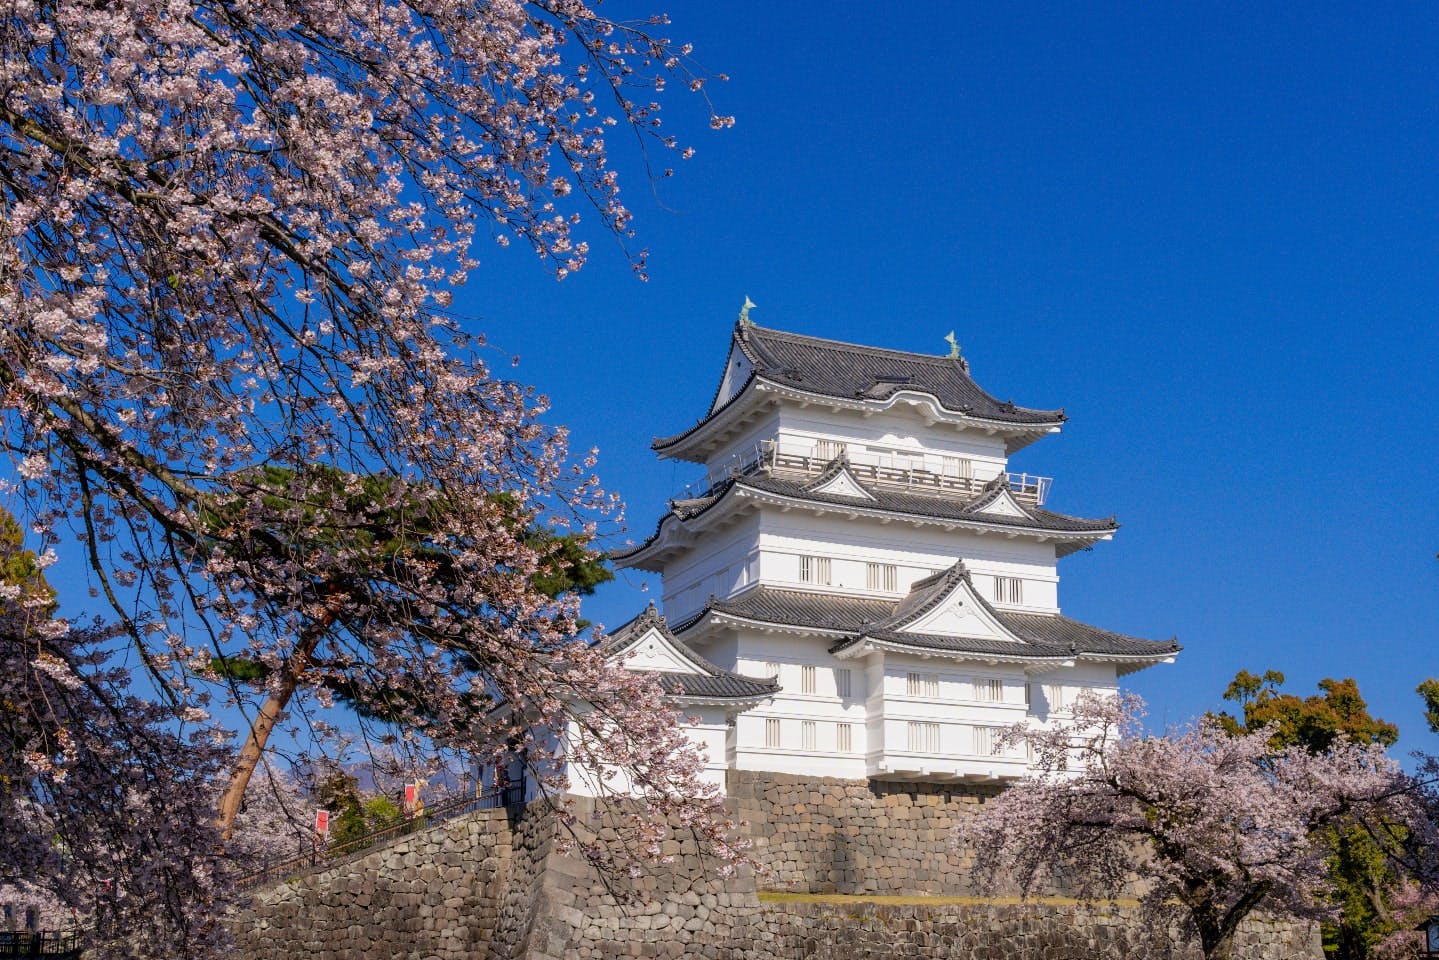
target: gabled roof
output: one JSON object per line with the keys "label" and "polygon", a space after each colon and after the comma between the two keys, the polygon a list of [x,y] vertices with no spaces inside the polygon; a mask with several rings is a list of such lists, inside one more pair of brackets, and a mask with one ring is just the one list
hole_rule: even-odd
{"label": "gabled roof", "polygon": [[1044,410],[1021,407],[1010,401],[1001,401],[982,389],[969,375],[966,362],[956,357],[930,355],[859,345],[764,328],[743,321],[735,326],[732,343],[751,364],[752,370],[745,383],[732,386],[728,399],[717,394],[710,413],[688,430],[668,437],[656,438],[652,446],[663,454],[749,395],[754,384],[763,383],[803,393],[881,407],[905,393],[931,398],[938,409],[955,417],[1011,427],[1019,431],[1043,433],[1059,427],[1065,420],[1063,410]]}
{"label": "gabled roof", "polygon": [[[945,571],[915,583],[907,596],[897,603],[873,598],[843,596],[760,586],[725,601],[712,598],[703,609],[676,626],[675,633],[683,634],[716,620],[733,624],[820,634],[832,638],[831,653],[855,655],[867,646],[899,651],[1041,664],[1082,660],[1127,663],[1136,668],[1170,657],[1181,649],[1177,641],[1149,641],[1097,628],[1058,614],[1015,613],[996,609],[974,590],[971,576],[960,562]],[[935,617],[957,601],[972,608],[975,619],[967,627],[962,619]],[[938,633],[936,625],[950,628]]]}
{"label": "gabled roof", "polygon": [[[904,493],[875,485],[866,485],[836,460],[817,479],[806,482],[757,473],[733,477],[704,497],[672,501],[670,510],[660,518],[654,533],[639,545],[610,554],[615,563],[647,569],[643,555],[658,543],[667,526],[685,525],[735,497],[757,500],[780,498],[795,505],[848,514],[895,518],[980,531],[1026,532],[1054,540],[1059,558],[1113,536],[1119,525],[1114,518],[1098,519],[1079,518],[1031,506],[1012,497],[1002,477],[987,486],[977,497],[964,501],[929,495]],[[993,510],[994,503],[1010,503],[1014,509]]]}
{"label": "gabled roof", "polygon": [[665,619],[651,602],[640,615],[611,633],[606,643],[605,652],[613,658],[641,655],[644,659],[632,669],[645,669],[656,677],[665,693],[679,701],[723,701],[737,705],[770,697],[780,689],[776,679],[758,679],[724,670],[699,655],[671,632]]}

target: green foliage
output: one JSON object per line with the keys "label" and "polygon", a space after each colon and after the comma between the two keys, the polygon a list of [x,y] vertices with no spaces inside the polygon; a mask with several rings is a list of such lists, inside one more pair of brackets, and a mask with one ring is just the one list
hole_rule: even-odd
{"label": "green foliage", "polygon": [[1322,694],[1303,698],[1280,690],[1286,679],[1281,672],[1270,670],[1259,676],[1242,669],[1224,692],[1224,698],[1242,705],[1242,720],[1224,711],[1212,715],[1224,730],[1235,735],[1255,731],[1272,723],[1276,728],[1272,741],[1276,747],[1299,745],[1316,754],[1326,752],[1340,734],[1357,744],[1375,743],[1388,747],[1398,739],[1399,731],[1395,725],[1371,716],[1353,678],[1320,680],[1318,686]]}
{"label": "green foliage", "polygon": [[1424,700],[1426,708],[1425,718],[1431,730],[1439,734],[1439,679],[1429,678],[1419,684],[1416,690]]}
{"label": "green foliage", "polygon": [[[1280,690],[1286,679],[1283,673],[1269,669],[1260,676],[1241,669],[1224,693],[1224,699],[1242,705],[1242,719],[1224,711],[1210,715],[1228,734],[1239,736],[1274,724],[1272,745],[1277,748],[1300,746],[1316,755],[1327,752],[1341,735],[1355,743],[1391,746],[1399,737],[1398,727],[1371,715],[1354,679],[1323,679],[1318,685],[1320,694],[1302,698]],[[1396,929],[1386,902],[1397,882],[1388,853],[1369,831],[1359,826],[1333,828],[1328,833],[1331,894],[1340,911],[1337,920],[1322,923],[1323,947],[1330,960],[1365,960],[1376,945]],[[1433,689],[1439,697],[1439,682]]]}
{"label": "green foliage", "polygon": [[54,600],[55,593],[46,580],[36,554],[24,547],[24,532],[18,521],[7,511],[0,509],[0,582],[20,587],[25,595],[47,595],[52,598],[50,604],[37,614],[44,616],[53,615],[57,604]]}

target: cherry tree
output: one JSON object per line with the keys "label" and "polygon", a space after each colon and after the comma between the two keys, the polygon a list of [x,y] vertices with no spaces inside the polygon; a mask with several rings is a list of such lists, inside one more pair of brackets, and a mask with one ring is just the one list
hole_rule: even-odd
{"label": "cherry tree", "polygon": [[230,754],[190,709],[157,703],[133,693],[128,672],[116,665],[115,631],[95,626],[73,628],[53,616],[56,601],[41,572],[47,560],[23,549],[19,526],[0,510],[0,901],[39,907],[42,925],[81,929],[93,941],[119,931],[124,935],[106,947],[106,955],[156,957],[188,956],[212,944],[219,933],[213,908],[227,864],[217,859],[212,817],[215,780],[223,774]]}
{"label": "cherry tree", "polygon": [[[586,731],[565,745],[586,767],[619,767],[653,801],[621,843],[585,851],[610,870],[655,851],[660,821],[685,823],[723,857],[734,857],[729,821],[697,777],[700,765],[653,682],[608,663],[580,629],[575,595],[544,590],[554,540],[571,532],[587,545],[617,507],[592,475],[593,456],[570,460],[564,431],[544,424],[545,400],[490,368],[485,340],[461,328],[452,300],[478,265],[478,239],[527,244],[561,277],[586,261],[582,214],[627,245],[632,231],[606,141],[616,130],[688,156],[659,126],[657,98],[669,80],[703,92],[689,49],[663,37],[663,18],[636,24],[609,19],[579,0],[253,0],[15,0],[0,17],[0,439],[16,466],[13,487],[44,549],[75,549],[128,641],[126,655],[177,715],[201,718],[215,689],[246,713],[239,761],[217,823],[227,833],[274,727],[304,713],[314,733],[334,727],[320,715],[337,699],[354,708],[376,737],[431,759],[528,757],[542,796],[563,807],[557,731],[575,716]],[[259,708],[233,667],[244,662],[262,689]]]}
{"label": "cherry tree", "polygon": [[1435,851],[1436,831],[1421,788],[1374,744],[1358,745],[1340,737],[1320,754],[1295,746],[1275,748],[1269,727],[1235,737],[1209,718],[1162,736],[1145,735],[1141,729],[1142,701],[1131,695],[1108,697],[1086,694],[1074,704],[1072,720],[1044,729],[1018,727],[1009,735],[1032,746],[1038,772],[992,800],[957,839],[974,847],[982,879],[1014,878],[1026,892],[1045,880],[1076,883],[1081,897],[1109,896],[1137,875],[1145,885],[1144,910],[1161,922],[1177,920],[1197,937],[1206,959],[1229,960],[1239,924],[1256,909],[1316,918],[1331,910],[1326,884],[1329,828],[1357,825],[1384,832],[1403,831],[1395,840]]}

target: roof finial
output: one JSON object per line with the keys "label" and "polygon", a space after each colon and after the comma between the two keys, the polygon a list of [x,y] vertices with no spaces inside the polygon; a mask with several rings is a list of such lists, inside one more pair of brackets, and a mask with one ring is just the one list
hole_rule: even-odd
{"label": "roof finial", "polygon": [[741,309],[739,315],[739,323],[743,325],[750,325],[752,322],[749,317],[749,311],[758,306],[746,295]]}
{"label": "roof finial", "polygon": [[966,373],[969,369],[968,361],[961,356],[961,347],[955,336],[953,329],[948,333],[944,339],[949,343],[950,347],[949,359],[957,360]]}

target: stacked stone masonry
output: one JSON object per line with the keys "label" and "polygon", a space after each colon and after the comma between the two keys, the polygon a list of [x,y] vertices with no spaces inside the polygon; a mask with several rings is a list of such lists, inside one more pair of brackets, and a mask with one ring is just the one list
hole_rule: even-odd
{"label": "stacked stone masonry", "polygon": [[[257,893],[230,918],[239,960],[392,960],[607,960],[611,958],[703,958],[707,960],[859,960],[901,958],[920,960],[1199,960],[1199,949],[1176,932],[1149,929],[1130,908],[1045,902],[924,903],[922,897],[964,897],[978,893],[968,884],[968,854],[951,848],[952,829],[994,791],[731,773],[730,803],[747,822],[760,874],[745,868],[727,879],[692,844],[675,839],[665,845],[675,862],[615,892],[583,861],[555,850],[556,822],[549,815],[489,810],[417,833],[351,862]],[[1242,927],[1235,955],[1251,960],[1317,960],[1322,956],[1313,924],[1253,920]],[[857,896],[837,903],[791,902],[761,895],[760,890]],[[580,821],[604,831],[607,812],[580,800]],[[918,898],[915,903],[864,902],[863,896]]]}

